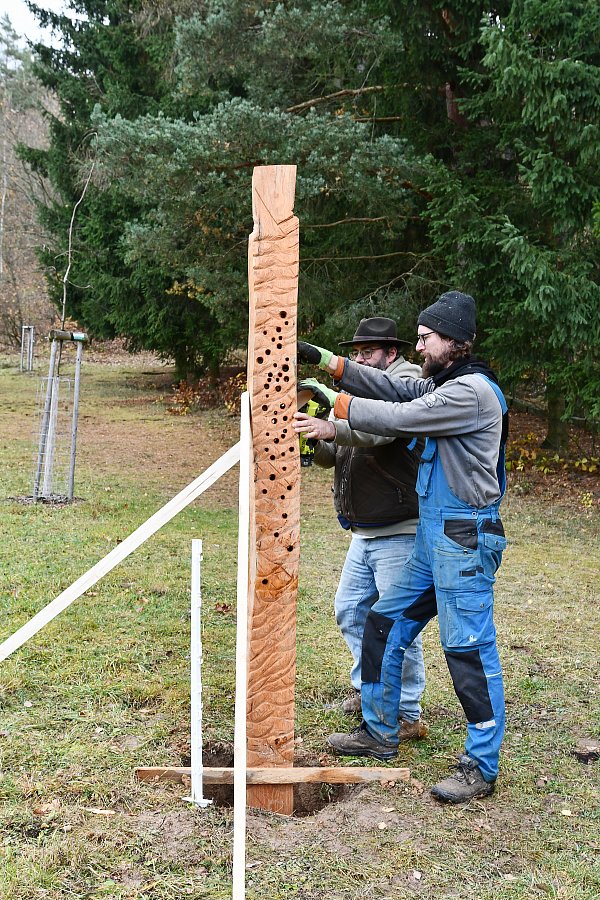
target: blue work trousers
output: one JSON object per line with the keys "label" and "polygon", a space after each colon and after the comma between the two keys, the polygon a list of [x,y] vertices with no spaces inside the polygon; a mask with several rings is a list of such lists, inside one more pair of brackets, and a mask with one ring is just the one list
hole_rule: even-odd
{"label": "blue work trousers", "polygon": [[465,753],[477,762],[484,778],[491,782],[497,777],[499,751],[505,723],[503,685],[493,617],[493,584],[506,542],[496,506],[477,511],[459,502],[447,508],[436,507],[423,497],[413,555],[369,611],[365,627],[362,651],[362,710],[368,731],[384,745],[395,747],[398,743],[398,711],[405,651],[433,616],[438,615],[440,638],[455,689],[468,721]]}

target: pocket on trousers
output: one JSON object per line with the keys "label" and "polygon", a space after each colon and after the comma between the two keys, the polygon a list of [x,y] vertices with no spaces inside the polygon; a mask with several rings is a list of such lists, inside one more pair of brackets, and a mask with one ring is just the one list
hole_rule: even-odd
{"label": "pocket on trousers", "polygon": [[482,532],[480,550],[481,558],[481,562],[485,575],[494,580],[495,574],[501,563],[503,552],[507,545],[506,539],[503,535],[484,532]]}
{"label": "pocket on trousers", "polygon": [[478,541],[477,522],[472,519],[449,519],[444,522],[444,532],[445,536],[462,547],[473,550],[477,549]]}
{"label": "pocket on trousers", "polygon": [[493,638],[494,633],[493,618],[493,597],[491,592],[467,592],[451,595],[448,601],[446,611],[446,633],[442,638],[442,642],[448,647],[474,647]]}

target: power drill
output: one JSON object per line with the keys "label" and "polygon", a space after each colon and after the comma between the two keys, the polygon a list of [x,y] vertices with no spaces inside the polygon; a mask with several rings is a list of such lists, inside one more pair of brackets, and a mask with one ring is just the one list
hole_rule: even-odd
{"label": "power drill", "polygon": [[[314,439],[307,439],[304,434],[300,434],[299,439],[300,462],[302,467],[308,467],[312,465],[317,441]],[[319,411],[323,409],[316,400],[312,399],[307,402],[299,411],[303,412],[310,416],[318,417]]]}
{"label": "power drill", "polygon": [[[327,417],[331,410],[331,403],[326,394],[321,390],[321,386],[312,379],[298,382],[298,410],[310,416],[323,419]],[[312,466],[317,439],[307,439],[302,433],[299,438],[299,445],[301,466],[306,467]]]}

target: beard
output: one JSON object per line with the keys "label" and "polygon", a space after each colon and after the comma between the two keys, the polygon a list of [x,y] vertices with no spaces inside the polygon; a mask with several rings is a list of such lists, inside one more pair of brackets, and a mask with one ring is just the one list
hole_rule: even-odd
{"label": "beard", "polygon": [[453,355],[453,349],[451,345],[441,351],[435,358],[426,352],[422,366],[422,374],[423,378],[433,377],[447,367],[448,363],[452,361]]}
{"label": "beard", "polygon": [[370,367],[375,368],[384,371],[387,369],[388,365],[385,357],[382,357],[380,360]]}

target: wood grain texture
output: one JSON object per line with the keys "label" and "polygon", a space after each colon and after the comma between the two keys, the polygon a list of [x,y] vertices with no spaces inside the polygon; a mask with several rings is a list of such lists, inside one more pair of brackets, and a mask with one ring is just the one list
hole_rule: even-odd
{"label": "wood grain texture", "polygon": [[[296,406],[296,329],[299,253],[299,224],[293,213],[296,168],[292,166],[255,167],[252,185],[253,231],[250,236],[248,259],[250,310],[248,368],[248,387],[251,408],[254,488],[251,492],[250,527],[247,753],[249,767],[293,766],[294,728],[294,690],[296,655],[296,605],[299,559],[299,492],[300,468],[298,442],[291,425]],[[293,807],[292,785],[250,787],[247,804],[291,815]]]}
{"label": "wood grain texture", "polygon": [[[410,768],[364,767],[299,767],[295,768],[276,767],[272,768],[247,769],[246,779],[248,785],[316,783],[343,784],[356,784],[376,782],[385,783],[410,780]],[[191,775],[191,767],[141,767],[135,770],[136,777],[143,781],[163,781],[180,782]],[[203,784],[234,784],[234,769],[229,767],[204,767],[203,772]]]}

